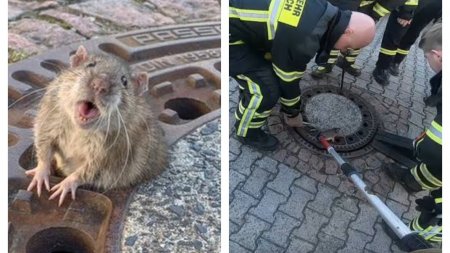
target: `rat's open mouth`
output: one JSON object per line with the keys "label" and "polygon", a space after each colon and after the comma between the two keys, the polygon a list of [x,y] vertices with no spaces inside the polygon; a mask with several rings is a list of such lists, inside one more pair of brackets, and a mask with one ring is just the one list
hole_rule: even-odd
{"label": "rat's open mouth", "polygon": [[100,112],[98,108],[93,102],[87,101],[81,101],[76,104],[76,111],[77,117],[76,117],[80,125],[86,125],[94,121],[100,116]]}

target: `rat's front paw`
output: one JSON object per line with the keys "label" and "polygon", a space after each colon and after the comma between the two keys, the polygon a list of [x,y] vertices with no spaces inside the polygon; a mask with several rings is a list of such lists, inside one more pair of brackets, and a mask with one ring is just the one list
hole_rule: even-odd
{"label": "rat's front paw", "polygon": [[44,184],[47,191],[50,191],[49,179],[50,173],[51,175],[50,169],[46,169],[42,167],[39,166],[31,170],[29,170],[25,172],[27,176],[33,176],[33,178],[29,185],[27,189],[27,191],[32,191],[36,186],[38,195],[40,198],[42,186]]}
{"label": "rat's front paw", "polygon": [[60,195],[59,202],[58,206],[61,206],[66,196],[71,191],[72,199],[75,200],[75,196],[76,190],[80,183],[78,176],[76,174],[72,173],[62,181],[58,184],[52,187],[50,191],[56,191],[50,196],[49,200],[51,200],[55,198],[59,195]]}

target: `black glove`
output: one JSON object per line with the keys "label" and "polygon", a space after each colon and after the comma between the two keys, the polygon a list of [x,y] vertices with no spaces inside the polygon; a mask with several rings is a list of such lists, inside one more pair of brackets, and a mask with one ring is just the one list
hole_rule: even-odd
{"label": "black glove", "polygon": [[416,210],[420,212],[427,213],[431,214],[438,215],[442,213],[442,205],[440,204],[436,204],[434,198],[430,196],[426,196],[421,199],[416,199],[415,201],[417,205],[416,208]]}
{"label": "black glove", "polygon": [[286,114],[287,117],[292,118],[297,117],[300,112],[300,102],[296,104],[296,105],[288,107],[284,105],[281,105],[281,107],[280,111]]}

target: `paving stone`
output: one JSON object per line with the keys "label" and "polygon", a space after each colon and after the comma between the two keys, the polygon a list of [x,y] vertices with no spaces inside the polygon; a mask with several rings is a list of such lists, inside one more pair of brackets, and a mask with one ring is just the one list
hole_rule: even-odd
{"label": "paving stone", "polygon": [[409,205],[410,203],[408,199],[408,193],[401,184],[396,182],[394,185],[394,188],[392,192],[388,194],[388,197],[393,200],[403,204],[405,205]]}
{"label": "paving stone", "polygon": [[289,189],[293,182],[295,180],[301,176],[302,175],[298,172],[290,168],[283,164],[279,164],[278,169],[278,173],[274,180],[268,183],[266,187],[270,188],[275,191],[282,194],[287,197],[291,194],[290,193]]}
{"label": "paving stone", "polygon": [[[284,163],[290,167],[294,168],[297,164],[298,162],[298,158],[294,156],[291,155],[287,157],[284,161]],[[290,150],[289,148],[288,150]]]}
{"label": "paving stone", "polygon": [[286,197],[269,189],[267,189],[264,194],[258,205],[250,210],[250,213],[268,222],[272,223],[274,220],[274,216],[275,212],[280,204],[286,201]]}
{"label": "paving stone", "polygon": [[229,230],[230,234],[233,234],[239,231],[240,227],[239,225],[231,221],[229,223]]}
{"label": "paving stone", "polygon": [[323,225],[327,223],[330,219],[323,215],[322,214],[308,208],[307,207],[304,211],[305,216],[301,225],[299,228],[294,230],[293,235],[299,238],[305,239],[306,240],[314,244],[316,244],[318,240],[317,236],[319,231]]}
{"label": "paving stone", "polygon": [[21,35],[9,32],[8,35],[8,48],[12,49],[16,51],[22,52],[28,55],[39,54],[45,49],[33,43],[29,40]]}
{"label": "paving stone", "polygon": [[239,155],[241,153],[241,149],[240,148],[242,145],[239,141],[234,138],[229,138],[229,151],[234,154]]}
{"label": "paving stone", "polygon": [[385,203],[394,213],[398,217],[402,217],[403,213],[405,213],[407,212],[409,208],[409,203],[407,206],[402,204],[395,201],[390,200],[392,199],[387,199]]}
{"label": "paving stone", "polygon": [[278,173],[277,166],[278,162],[275,160],[268,157],[264,157],[261,159],[256,161],[254,165],[256,167],[262,168],[263,169],[274,174],[276,174]]}
{"label": "paving stone", "polygon": [[50,48],[54,48],[85,40],[85,38],[73,32],[66,30],[55,24],[52,24],[41,20],[31,19],[22,19],[15,22],[10,23],[9,32],[13,33],[18,34],[26,38],[31,42],[37,45],[43,45]]}
{"label": "paving stone", "polygon": [[312,202],[308,203],[308,207],[321,213],[322,213],[328,217],[332,215],[331,210],[331,206],[333,203],[334,199],[338,198],[341,195],[337,191],[333,189],[328,186],[322,184],[318,184],[318,192]]}
{"label": "paving stone", "polygon": [[379,216],[378,213],[375,208],[372,207],[369,203],[360,201],[358,206],[360,210],[357,216],[356,220],[350,223],[350,228],[363,232],[369,235],[374,235],[375,232],[373,228],[376,221]]}
{"label": "paving stone", "polygon": [[92,21],[91,17],[84,17],[75,15],[70,13],[62,12],[58,10],[50,9],[52,10],[45,10],[38,15],[51,17],[64,22],[72,27],[83,36],[90,38],[95,35],[99,35],[104,33],[100,27]]}
{"label": "paving stone", "polygon": [[274,159],[281,162],[285,162],[284,161],[287,155],[287,150],[283,149],[280,150],[276,151],[275,150],[275,154],[273,156]]}
{"label": "paving stone", "polygon": [[311,193],[317,193],[317,185],[318,183],[313,179],[312,178],[305,175],[302,175],[300,178],[295,180],[294,185],[295,185]]}
{"label": "paving stone", "polygon": [[329,175],[328,177],[327,175],[327,179],[326,182],[331,185],[335,187],[338,187],[340,185],[341,181],[340,176],[334,175]]}
{"label": "paving stone", "polygon": [[321,231],[325,233],[333,236],[343,240],[346,241],[347,237],[346,231],[350,222],[355,219],[356,215],[350,212],[344,210],[338,207],[334,207],[333,210],[333,214],[329,222]]}
{"label": "paving stone", "polygon": [[313,169],[309,169],[311,170],[307,171],[307,175],[323,184],[326,182],[327,177],[328,176],[322,173],[318,170]]}
{"label": "paving stone", "polygon": [[234,168],[237,171],[247,176],[251,174],[250,166],[259,158],[263,155],[262,154],[258,152],[253,150],[246,146],[242,146],[241,150],[242,150],[241,154],[239,156],[235,161],[230,164],[230,168]]}
{"label": "paving stone", "polygon": [[365,248],[374,252],[379,253],[383,253],[390,252],[390,246],[392,242],[392,240],[384,231],[380,224],[376,224],[375,227],[376,232],[373,241],[367,244]]}
{"label": "paving stone", "polygon": [[229,251],[235,253],[250,253],[252,252],[244,248],[238,244],[232,241],[230,241],[229,244]]}
{"label": "paving stone", "polygon": [[243,191],[254,197],[259,199],[262,195],[261,191],[268,181],[272,178],[272,174],[268,172],[267,171],[257,167],[252,172],[241,189]]}
{"label": "paving stone", "polygon": [[234,193],[234,198],[230,205],[230,209],[229,214],[230,220],[240,225],[243,224],[244,220],[244,216],[250,208],[258,203],[258,200],[247,194],[237,189]]}
{"label": "paving stone", "polygon": [[333,160],[328,159],[325,163],[325,174],[332,175],[336,175],[338,172],[339,167],[338,166],[337,162]]}
{"label": "paving stone", "polygon": [[234,170],[230,170],[229,175],[229,190],[230,194],[233,193],[236,188],[240,183],[245,182],[246,178],[245,175],[243,175],[239,173]]}
{"label": "paving stone", "polygon": [[301,221],[293,218],[281,212],[277,212],[275,215],[275,221],[270,229],[262,234],[262,237],[281,247],[286,248],[288,245],[288,238],[292,230],[296,227],[300,226]]}
{"label": "paving stone", "polygon": [[294,239],[291,239],[288,249],[287,248],[286,253],[300,253],[298,252],[304,253],[308,253],[313,252],[314,248],[314,245],[305,241],[296,238],[292,238]]}
{"label": "paving stone", "polygon": [[178,23],[191,22],[195,21],[196,22],[207,20],[220,20],[220,4],[215,0],[193,0],[175,1],[153,0],[149,0],[153,7],[157,7],[157,9],[161,11],[161,13],[173,19]]}
{"label": "paving stone", "polygon": [[359,200],[358,199],[353,197],[354,196],[349,196],[344,194],[344,195],[337,199],[336,200],[334,204],[336,206],[353,213],[356,214],[359,212],[358,204]]}
{"label": "paving stone", "polygon": [[342,249],[339,250],[338,253],[358,253],[363,252],[365,245],[372,240],[372,237],[358,231],[352,229],[348,229],[348,238],[346,242],[346,246]]}
{"label": "paving stone", "polygon": [[317,253],[332,252],[336,252],[337,250],[345,245],[345,241],[338,239],[334,237],[321,232],[318,234],[319,242],[314,252]]}
{"label": "paving stone", "polygon": [[301,149],[299,152],[298,156],[299,160],[306,162],[308,162],[310,160],[312,153],[312,152],[307,149]]}
{"label": "paving stone", "polygon": [[280,253],[284,252],[284,249],[264,239],[260,238],[261,239],[258,239],[257,247],[255,253]]}
{"label": "paving stone", "polygon": [[128,28],[141,27],[162,26],[160,25],[176,24],[173,19],[147,7],[144,7],[132,1],[118,0],[97,0],[95,1],[88,1],[69,5],[68,8],[74,11],[89,15],[98,18],[109,21],[120,26]]}
{"label": "paving stone", "polygon": [[261,235],[263,231],[268,229],[270,226],[270,224],[252,215],[246,215],[246,221],[238,232],[230,236],[230,240],[235,242],[244,247],[251,250],[256,250],[256,239]]}
{"label": "paving stone", "polygon": [[280,206],[279,210],[289,215],[298,219],[303,219],[303,210],[305,206],[308,202],[314,198],[314,195],[302,189],[295,186],[290,187],[291,194],[289,197],[288,201]]}

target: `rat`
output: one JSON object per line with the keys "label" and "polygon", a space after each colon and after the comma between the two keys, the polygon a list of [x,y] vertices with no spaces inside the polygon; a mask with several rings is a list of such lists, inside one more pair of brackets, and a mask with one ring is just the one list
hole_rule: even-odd
{"label": "rat", "polygon": [[[128,64],[123,60],[113,56],[89,54],[84,47],[80,46],[74,55],[70,56],[70,67],[64,70],[47,86],[46,91],[39,105],[33,129],[34,133],[37,166],[25,173],[33,178],[26,190],[31,191],[35,186],[39,197],[43,185],[51,193],[50,200],[59,196],[59,207],[68,193],[74,201],[78,186],[86,185],[105,190],[133,186],[141,182],[155,178],[167,167],[168,152],[167,146],[163,140],[163,133],[143,95],[148,89],[148,75],[144,72],[132,73]],[[49,179],[53,172],[66,178],[59,183],[50,188]]]}

